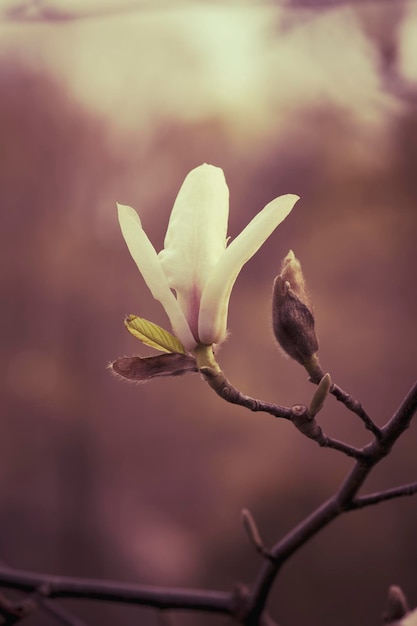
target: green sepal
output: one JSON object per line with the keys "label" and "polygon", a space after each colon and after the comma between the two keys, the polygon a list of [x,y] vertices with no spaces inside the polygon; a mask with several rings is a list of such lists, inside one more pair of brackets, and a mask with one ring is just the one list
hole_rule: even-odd
{"label": "green sepal", "polygon": [[167,331],[159,326],[149,321],[134,315],[129,315],[124,322],[127,329],[133,336],[139,339],[143,343],[148,346],[164,352],[185,354],[186,352],[185,348],[177,338]]}

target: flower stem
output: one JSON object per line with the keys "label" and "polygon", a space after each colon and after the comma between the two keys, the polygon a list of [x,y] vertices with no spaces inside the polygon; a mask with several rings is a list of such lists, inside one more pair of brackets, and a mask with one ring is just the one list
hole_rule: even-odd
{"label": "flower stem", "polygon": [[212,370],[213,374],[217,374],[221,372],[220,367],[215,359],[213,351],[213,346],[206,344],[199,344],[194,350],[194,354],[197,362],[197,366],[199,370],[202,368],[208,368]]}

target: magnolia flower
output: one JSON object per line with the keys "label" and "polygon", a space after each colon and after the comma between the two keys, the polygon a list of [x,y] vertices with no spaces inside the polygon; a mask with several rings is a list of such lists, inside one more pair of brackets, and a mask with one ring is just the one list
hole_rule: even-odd
{"label": "magnolia flower", "polygon": [[205,164],[191,171],[187,176],[178,194],[170,218],[163,249],[158,255],[143,229],[139,217],[133,208],[118,204],[118,213],[121,230],[130,252],[154,298],[161,302],[170,320],[174,332],[187,351],[194,351],[200,344],[208,345],[220,343],[226,336],[228,306],[232,288],[242,267],[257,251],[274,230],[291,211],[298,197],[290,194],[279,197],[268,204],[228,246],[227,234],[229,203],[229,193],[223,172],[220,168]]}

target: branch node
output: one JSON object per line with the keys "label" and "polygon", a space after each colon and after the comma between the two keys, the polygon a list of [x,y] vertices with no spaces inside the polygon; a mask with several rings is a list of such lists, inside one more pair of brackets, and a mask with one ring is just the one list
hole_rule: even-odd
{"label": "branch node", "polygon": [[295,427],[303,434],[309,438],[317,441],[320,445],[323,440],[323,434],[322,430],[314,418],[309,412],[305,405],[294,405],[292,408],[292,415],[291,420]]}
{"label": "branch node", "polygon": [[44,597],[49,597],[51,593],[51,585],[45,582],[41,584],[36,590],[38,594]]}
{"label": "branch node", "polygon": [[237,621],[241,622],[245,619],[247,612],[247,606],[250,592],[248,587],[241,583],[237,583],[233,589],[232,595],[231,614],[235,617]]}

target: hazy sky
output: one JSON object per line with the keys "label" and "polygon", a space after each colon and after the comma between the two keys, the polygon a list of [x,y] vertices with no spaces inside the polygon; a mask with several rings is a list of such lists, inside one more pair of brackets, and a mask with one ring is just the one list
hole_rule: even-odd
{"label": "hazy sky", "polygon": [[[78,19],[4,20],[1,24],[0,54],[21,60],[40,71],[50,72],[65,83],[79,101],[110,119],[112,124],[126,128],[152,123],[158,114],[185,120],[196,120],[219,115],[240,133],[258,131],[284,122],[286,112],[298,106],[325,100],[348,109],[359,120],[374,124],[378,122],[378,109],[382,117],[394,104],[381,87],[379,72],[378,43],[391,32],[393,23],[397,28],[398,57],[397,70],[404,79],[417,78],[417,5],[409,2],[402,13],[397,11],[400,3],[361,9],[347,5],[333,10],[311,11],[279,8],[270,3],[244,2],[191,2],[143,4],[135,11],[121,9],[135,6],[134,2],[119,4],[108,2],[57,2],[43,3],[50,15],[83,15],[105,8],[121,7],[118,13]],[[8,1],[6,7],[28,4]]]}

